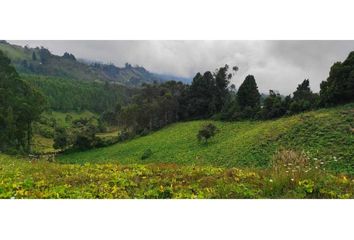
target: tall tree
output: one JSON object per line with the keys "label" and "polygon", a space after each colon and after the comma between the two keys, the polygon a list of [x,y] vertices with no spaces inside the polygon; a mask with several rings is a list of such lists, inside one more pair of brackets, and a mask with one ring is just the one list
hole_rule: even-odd
{"label": "tall tree", "polygon": [[339,104],[350,102],[354,100],[354,51],[349,54],[346,60],[342,63],[338,62],[333,65],[330,70],[329,76],[326,81],[323,81],[320,86],[321,90],[320,91],[320,96],[322,104],[326,105],[330,105]]}
{"label": "tall tree", "polygon": [[10,61],[0,50],[0,149],[4,150],[13,149],[19,149],[25,151],[30,151],[32,132],[32,122],[38,119],[45,106],[45,100],[41,94],[26,83],[21,80],[14,67],[10,65]]}
{"label": "tall tree", "polygon": [[260,93],[259,93],[257,84],[253,75],[248,75],[240,86],[237,95],[238,102],[242,110],[249,108],[253,110],[257,110],[260,106]]}

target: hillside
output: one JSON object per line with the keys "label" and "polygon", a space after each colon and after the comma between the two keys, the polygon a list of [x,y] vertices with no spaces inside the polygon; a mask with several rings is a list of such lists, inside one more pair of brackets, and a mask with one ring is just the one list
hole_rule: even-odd
{"label": "hillside", "polygon": [[51,53],[48,49],[42,48],[29,48],[10,44],[4,41],[0,41],[0,50],[4,52],[11,60],[17,71],[22,74],[33,74],[56,77],[60,78],[73,79],[87,81],[106,81],[129,86],[138,86],[144,83],[151,83],[155,81],[160,82],[164,80],[158,75],[150,72],[140,66],[134,66],[127,64],[121,68],[111,64],[91,63],[77,60],[73,54],[66,53],[62,56],[58,56]]}
{"label": "hillside", "polygon": [[[354,123],[354,105],[350,104],[341,107],[319,110],[271,121],[239,122],[213,122],[221,131],[207,144],[197,143],[196,134],[202,125],[212,121],[194,121],[174,124],[145,137],[140,137],[124,143],[120,143],[109,147],[96,149],[84,152],[78,152],[60,156],[57,160],[62,163],[110,163],[115,162],[124,164],[139,163],[164,163],[208,165],[228,167],[266,167],[270,165],[270,161],[276,150],[289,149],[305,153],[313,161],[317,161],[331,171],[354,174],[354,135],[353,131]],[[146,149],[151,149],[153,153],[151,157],[145,160],[140,159]]]}

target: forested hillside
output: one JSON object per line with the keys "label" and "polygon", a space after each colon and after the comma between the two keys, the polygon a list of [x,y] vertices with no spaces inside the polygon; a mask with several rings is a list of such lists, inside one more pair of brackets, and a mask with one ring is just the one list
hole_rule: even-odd
{"label": "forested hillside", "polygon": [[109,82],[92,82],[62,78],[37,75],[30,75],[22,75],[22,79],[42,92],[42,94],[46,96],[47,103],[47,107],[52,110],[65,112],[68,111],[81,111],[86,110],[101,113],[109,109],[113,109],[117,103],[124,105],[138,90],[134,88],[127,87]]}
{"label": "forested hillside", "polygon": [[10,58],[17,71],[20,73],[41,75],[69,79],[73,79],[87,81],[106,81],[124,85],[127,86],[139,86],[143,83],[152,83],[155,81],[160,82],[163,80],[156,74],[151,73],[141,66],[133,66],[127,63],[124,67],[120,68],[112,64],[105,64],[93,62],[92,63],[80,61],[73,55],[69,53],[66,53],[62,56],[53,55],[49,50],[42,47],[31,48],[18,46],[10,44],[5,41],[0,41],[0,49],[4,54]]}

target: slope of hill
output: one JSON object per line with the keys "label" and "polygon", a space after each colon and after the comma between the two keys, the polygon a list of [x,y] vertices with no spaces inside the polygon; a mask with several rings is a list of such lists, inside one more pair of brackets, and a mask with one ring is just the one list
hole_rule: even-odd
{"label": "slope of hill", "polygon": [[[354,105],[351,104],[331,109],[324,109],[270,121],[244,122],[213,122],[221,131],[207,144],[199,143],[195,136],[202,125],[211,121],[194,121],[174,124],[150,135],[108,147],[63,155],[57,159],[62,163],[99,163],[116,162],[124,164],[139,163],[166,163],[208,165],[231,167],[266,167],[270,165],[270,161],[277,150],[284,149],[289,149],[305,153],[313,161],[317,161],[327,169],[338,172],[354,174]],[[153,155],[144,161],[140,159],[146,149],[152,149]]]}
{"label": "slope of hill", "polygon": [[125,85],[128,86],[138,86],[144,83],[151,83],[155,81],[159,82],[164,80],[157,75],[152,73],[151,73],[144,68],[139,66],[134,66],[127,64],[122,69],[112,64],[90,63],[78,61],[73,54],[66,53],[62,56],[53,55],[48,49],[42,48],[29,48],[10,44],[5,41],[0,41],[0,50],[4,52],[11,60],[16,69],[20,73],[31,74],[35,74],[55,77],[73,79],[88,81],[107,81]]}

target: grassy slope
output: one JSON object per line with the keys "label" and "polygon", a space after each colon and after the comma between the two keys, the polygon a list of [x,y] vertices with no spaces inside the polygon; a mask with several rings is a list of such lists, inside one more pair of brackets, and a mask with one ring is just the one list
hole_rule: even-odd
{"label": "grassy slope", "polygon": [[[174,124],[150,135],[108,147],[59,156],[58,161],[64,163],[82,163],[89,162],[96,163],[117,162],[125,164],[134,163],[166,163],[189,164],[204,164],[229,167],[252,167],[267,166],[276,149],[283,148],[305,151],[314,159],[318,158],[332,169],[354,174],[354,135],[350,128],[354,126],[354,104],[330,109],[325,109],[271,121],[251,122],[234,122],[230,123],[220,122],[213,122],[221,131],[206,145],[197,142],[196,135],[200,127],[208,121],[197,121]],[[144,161],[139,158],[148,147],[153,151],[153,155]]]}

